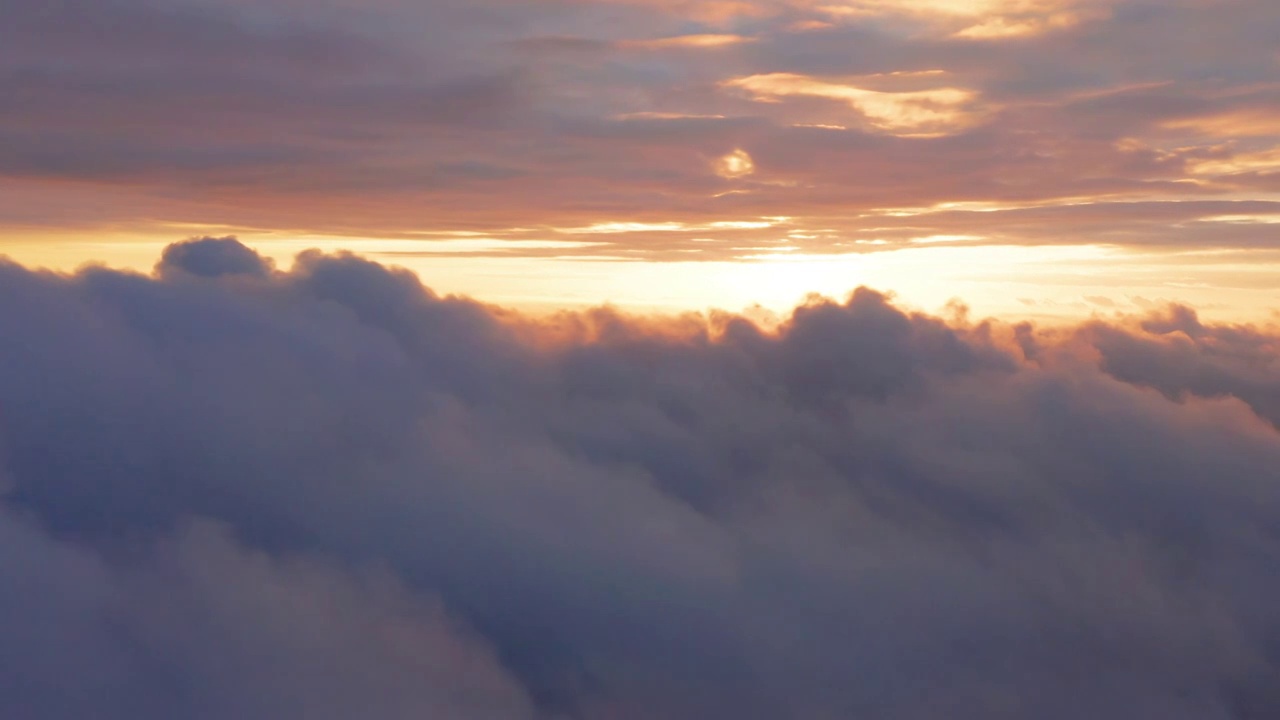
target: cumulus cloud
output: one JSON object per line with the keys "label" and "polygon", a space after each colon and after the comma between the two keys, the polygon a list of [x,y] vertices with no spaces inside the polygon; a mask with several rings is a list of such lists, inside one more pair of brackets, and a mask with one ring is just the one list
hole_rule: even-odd
{"label": "cumulus cloud", "polygon": [[199,238],[166,246],[156,267],[156,273],[164,277],[175,273],[185,273],[202,277],[214,277],[241,274],[260,276],[270,272],[272,264],[231,236],[220,238]]}
{"label": "cumulus cloud", "polygon": [[737,315],[646,320],[603,309],[539,319],[428,291],[414,276],[348,254],[303,253],[289,271],[277,271],[231,238],[175,244],[150,277],[97,267],[66,276],[0,264],[0,449],[6,481],[0,531],[0,715],[27,718],[398,718],[1027,718],[1258,718],[1280,711],[1279,535],[1278,335],[1266,328],[1204,324],[1187,308],[1064,329],[940,318],[905,310],[867,288],[842,301],[814,299],[768,332]]}
{"label": "cumulus cloud", "polygon": [[0,516],[6,621],[0,631],[5,641],[0,657],[6,672],[0,706],[6,716],[32,718],[111,717],[290,718],[533,718],[532,706],[518,682],[503,670],[488,644],[446,614],[435,596],[408,591],[387,571],[350,572],[313,558],[275,557],[239,546],[222,528],[207,522],[192,523],[164,541],[109,559],[86,548],[54,539],[9,511]]}

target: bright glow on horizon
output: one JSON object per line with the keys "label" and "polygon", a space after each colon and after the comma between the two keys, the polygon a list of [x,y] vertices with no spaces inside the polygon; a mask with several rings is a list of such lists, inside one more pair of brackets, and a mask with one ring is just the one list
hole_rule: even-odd
{"label": "bright glow on horizon", "polygon": [[[957,299],[970,307],[974,316],[1069,322],[1095,313],[1140,312],[1172,302],[1192,304],[1207,318],[1263,322],[1275,320],[1275,312],[1252,302],[1259,288],[1280,285],[1280,254],[1266,263],[1249,262],[1229,251],[1180,254],[1136,253],[1106,246],[1027,247],[1011,246],[959,246],[943,242],[865,254],[811,254],[783,245],[738,261],[643,261],[595,256],[529,258],[514,254],[472,256],[463,250],[442,251],[431,248],[433,241],[313,238],[247,240],[282,269],[291,266],[294,255],[311,247],[330,252],[356,247],[378,261],[411,269],[438,293],[461,294],[535,313],[606,303],[634,311],[670,313],[711,308],[738,311],[757,306],[782,315],[814,294],[840,299],[860,285],[889,291],[909,306],[937,313]],[[168,240],[121,239],[108,243],[34,243],[18,246],[13,258],[28,265],[69,272],[83,264],[85,257],[113,257],[112,265],[148,273]],[[1224,286],[1223,276],[1251,279]]]}

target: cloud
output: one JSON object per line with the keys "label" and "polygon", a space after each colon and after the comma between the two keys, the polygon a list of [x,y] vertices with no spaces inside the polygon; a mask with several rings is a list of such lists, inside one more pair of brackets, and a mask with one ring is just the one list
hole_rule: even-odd
{"label": "cloud", "polygon": [[974,93],[956,88],[940,88],[928,90],[889,92],[873,90],[787,73],[774,73],[733,79],[725,84],[729,87],[742,88],[761,101],[776,102],[777,98],[793,95],[807,95],[844,102],[864,116],[873,127],[899,134],[914,135],[931,135],[961,129],[972,122],[964,108],[974,100]]}
{"label": "cloud", "polygon": [[1193,310],[1184,306],[1175,306],[1148,317],[1137,328],[1100,324],[1088,324],[1080,332],[1100,355],[1101,366],[1112,375],[1132,384],[1155,388],[1171,398],[1180,399],[1190,396],[1209,397],[1233,397],[1243,399],[1259,415],[1280,427],[1280,385],[1276,378],[1279,341],[1275,336],[1249,327],[1204,325]]}
{"label": "cloud", "polygon": [[742,317],[635,318],[605,308],[538,319],[425,290],[414,276],[347,254],[306,253],[279,272],[228,238],[173,245],[153,276],[93,267],[65,276],[0,264],[0,450],[8,488],[0,518],[0,715],[29,718],[294,717],[598,718],[813,717],[1265,718],[1280,709],[1275,523],[1280,515],[1277,334],[1269,328],[1206,324],[1184,307],[1064,329],[940,318],[905,310],[867,288],[840,302],[815,298],[766,332]]}
{"label": "cloud", "polygon": [[[828,229],[850,242],[802,241],[797,250],[820,253],[895,249],[901,243],[859,244],[872,212],[957,203],[1068,205],[1106,215],[1117,203],[1266,200],[1276,188],[1275,37],[1280,36],[1280,16],[1271,0],[985,0],[981,2],[655,0],[328,2],[319,8],[292,0],[71,1],[0,0],[0,247],[19,245],[36,225],[155,233],[157,223],[215,224],[280,233],[384,239],[417,232],[476,231],[499,239],[511,228],[582,227],[605,223],[700,223],[789,216],[805,235]],[[1238,249],[1265,243],[1270,231],[1259,222],[1221,235],[1135,217],[1106,241],[1120,245],[1207,244],[1222,236]],[[985,241],[1024,245],[1097,243],[1090,233],[1046,233],[1018,226]],[[670,260],[672,247],[636,236],[597,249],[601,255]],[[737,149],[753,158],[758,172],[735,183],[733,196],[709,166]],[[772,236],[713,238],[699,256],[739,260]],[[936,227],[922,235],[965,235],[961,228]],[[544,254],[528,244],[509,246],[510,254]]]}
{"label": "cloud", "polygon": [[633,47],[643,49],[658,50],[668,48],[714,48],[738,44],[751,41],[751,38],[736,35],[722,34],[697,34],[695,35],[683,35],[647,40],[622,41],[622,47]]}
{"label": "cloud", "polygon": [[384,571],[349,572],[309,557],[272,557],[240,546],[220,526],[198,521],[127,561],[112,560],[51,537],[8,512],[0,514],[6,614],[13,619],[0,629],[5,642],[0,658],[6,672],[1,710],[14,717],[47,718],[65,717],[344,718],[367,713],[386,718],[533,718],[532,705],[515,680],[505,673],[485,643],[445,614],[436,598],[412,593]]}
{"label": "cloud", "polygon": [[949,31],[954,37],[979,39],[1020,37],[1065,29],[1087,20],[1106,17],[1109,3],[1089,0],[922,0],[847,0],[847,1],[815,3],[817,10],[838,19],[874,17],[906,17]]}
{"label": "cloud", "polygon": [[156,268],[157,274],[164,276],[177,272],[182,272],[201,277],[217,277],[225,275],[242,275],[264,276],[272,270],[272,264],[233,237],[213,238],[206,237],[173,244],[166,247]]}

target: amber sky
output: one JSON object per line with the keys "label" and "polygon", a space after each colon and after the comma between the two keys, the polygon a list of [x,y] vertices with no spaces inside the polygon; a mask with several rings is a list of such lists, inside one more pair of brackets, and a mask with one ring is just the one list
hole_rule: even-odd
{"label": "amber sky", "polygon": [[184,236],[231,234],[283,261],[304,247],[345,248],[413,268],[432,286],[504,303],[545,305],[612,302],[669,308],[787,306],[811,290],[838,295],[864,282],[930,308],[959,296],[981,312],[1062,315],[1134,310],[1170,299],[1193,303],[1209,314],[1260,319],[1280,300],[1280,3],[1271,0],[74,0],[0,0],[0,251],[26,264],[68,269],[91,259],[146,269],[164,244]]}

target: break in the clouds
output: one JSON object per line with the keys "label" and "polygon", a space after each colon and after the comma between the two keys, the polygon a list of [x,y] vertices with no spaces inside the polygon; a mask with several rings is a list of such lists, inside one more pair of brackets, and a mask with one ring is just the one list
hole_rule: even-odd
{"label": "break in the clouds", "polygon": [[90,267],[70,276],[0,265],[0,477],[0,716],[19,718],[450,718],[458,720],[670,718],[1264,718],[1280,714],[1280,483],[1280,335],[1264,327],[1206,324],[1188,307],[1158,307],[1145,316],[1052,329],[913,314],[868,289],[839,302],[813,299],[768,333],[738,316],[652,320],[599,310],[538,320],[424,289],[413,276],[351,255],[305,254],[286,272],[228,238],[170,246],[150,276]]}
{"label": "break in the clouds", "polygon": [[[970,243],[1139,245],[1170,248],[1275,249],[1280,110],[1280,6],[1271,0],[562,0],[293,1],[289,0],[0,0],[0,222],[15,236],[36,226],[149,227],[200,222],[265,231],[430,238],[432,232],[467,231],[500,240],[581,243],[550,254],[666,259],[731,259],[758,254],[761,242],[781,242],[793,252],[836,253],[891,249],[958,235]],[[576,234],[574,228],[639,225],[666,231]],[[757,223],[785,217],[787,226],[740,232],[713,223]],[[1039,213],[1057,221],[1028,227],[1024,218]],[[531,245],[516,243],[496,251],[519,253]]]}

